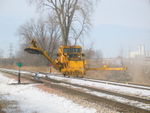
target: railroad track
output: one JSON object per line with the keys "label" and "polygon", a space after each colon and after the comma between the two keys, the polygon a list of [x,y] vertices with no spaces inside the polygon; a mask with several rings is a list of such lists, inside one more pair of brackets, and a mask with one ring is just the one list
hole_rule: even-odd
{"label": "railroad track", "polygon": [[120,86],[128,87],[140,89],[150,90],[150,86],[146,86],[137,84],[125,83],[127,84],[113,82],[104,80],[99,80],[86,78],[83,78],[83,80],[95,82],[108,84]]}
{"label": "railroad track", "polygon": [[[58,76],[50,75],[49,77],[56,80],[62,80],[62,78],[65,82],[70,83],[74,85],[77,85],[82,86],[87,88],[88,87],[102,90],[114,92],[116,93],[117,92],[122,94],[123,95],[135,95],[133,96],[135,97],[150,101],[150,87],[146,86],[133,85],[129,84],[125,84],[112,82],[106,81],[97,80],[84,78],[79,79],[77,78],[65,78],[62,76]],[[121,88],[121,89],[125,89],[123,90],[117,90]],[[135,94],[136,91],[136,95],[133,94]],[[148,93],[148,94],[145,93],[149,92]],[[141,94],[142,93],[144,94]]]}
{"label": "railroad track", "polygon": [[[90,87],[94,84],[102,84],[102,83],[106,85],[114,85],[116,86],[118,84],[119,87],[124,87],[133,88],[146,91],[150,91],[149,88],[149,87],[138,86],[126,85],[118,83],[114,83],[111,82],[107,83],[104,81],[90,79],[82,78],[84,79],[69,78],[65,78],[61,76],[56,76],[58,77],[48,74],[44,75],[42,75],[46,77],[41,77],[40,80],[42,82],[48,86],[51,85],[53,85],[53,87],[56,87],[60,89],[68,89],[68,91],[73,91],[79,92],[80,95],[86,96],[96,101],[110,103],[108,104],[112,104],[118,107],[118,109],[124,109],[123,112],[127,112],[129,109],[131,112],[142,113],[149,113],[150,111],[150,101],[149,97],[147,98],[130,95],[124,94],[117,92],[109,90],[98,88],[100,87]],[[32,72],[22,72],[26,75],[28,75],[30,76],[23,76],[30,79],[32,78],[33,79],[30,75],[33,74],[35,74]],[[91,84],[91,85],[83,83],[83,81],[85,81]],[[13,73],[17,73],[17,71],[13,71]],[[5,72],[8,72],[6,69]],[[10,74],[12,72],[10,71],[9,71]],[[80,84],[77,83],[81,82],[80,83]],[[74,81],[76,82],[71,82]]]}
{"label": "railroad track", "polygon": [[[97,80],[98,79],[84,78],[76,78],[75,76],[75,79],[81,79],[85,81],[89,81],[98,83],[111,84],[109,85],[121,86],[134,88],[139,89],[150,90],[150,86],[146,85],[137,84],[129,83],[120,83],[109,81],[99,79]],[[52,75],[60,77],[65,77],[63,75],[59,74],[52,74]],[[42,73],[41,71],[41,74],[50,75],[49,73]]]}

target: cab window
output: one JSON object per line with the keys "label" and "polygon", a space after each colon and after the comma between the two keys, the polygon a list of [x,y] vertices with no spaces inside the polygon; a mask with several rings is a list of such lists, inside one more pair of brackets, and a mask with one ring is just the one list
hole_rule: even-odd
{"label": "cab window", "polygon": [[77,53],[81,52],[81,48],[64,48],[64,53]]}

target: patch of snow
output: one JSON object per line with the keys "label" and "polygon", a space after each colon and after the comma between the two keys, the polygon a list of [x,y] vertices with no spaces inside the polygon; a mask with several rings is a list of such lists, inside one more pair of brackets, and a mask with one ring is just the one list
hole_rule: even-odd
{"label": "patch of snow", "polygon": [[65,78],[60,76],[56,76],[50,75],[49,77],[52,79],[63,81],[68,82],[73,84],[77,84],[83,86],[96,87],[94,88],[104,89],[112,91],[114,91],[125,94],[130,94],[138,96],[143,97],[150,99],[150,90],[140,89],[134,88],[123,86],[119,86],[111,84],[103,83],[93,82],[89,81],[85,81],[81,79],[71,78]]}
{"label": "patch of snow", "polygon": [[[12,101],[10,100],[17,101],[19,106],[19,107],[22,112],[23,113],[31,113],[35,112],[40,113],[95,113],[96,111],[95,109],[91,108],[86,108],[74,103],[70,100],[65,99],[64,97],[60,97],[56,95],[47,93],[35,87],[34,88],[35,84],[25,85],[11,85],[11,83],[16,83],[18,82],[14,80],[3,76],[1,72],[0,75],[0,94],[6,95],[2,98]],[[8,110],[7,112],[9,113]]]}
{"label": "patch of snow", "polygon": [[141,89],[140,88],[142,89],[146,88],[144,89],[149,89],[150,91],[150,87],[146,86],[138,85],[130,84],[126,83],[128,84],[114,82],[102,80],[98,80],[88,79],[84,78],[84,80],[91,80],[97,82],[99,82],[107,84],[113,84],[117,85],[131,87],[129,86],[134,87]]}
{"label": "patch of snow", "polygon": [[110,100],[114,100],[114,101],[122,103],[133,106],[138,108],[145,109],[150,111],[150,104],[146,104],[141,102],[136,101],[127,99],[125,98],[113,95],[103,93],[95,91],[90,90],[86,88],[83,88],[71,85],[62,83],[59,83],[63,86],[65,86],[77,89],[84,92],[98,97],[105,98]]}

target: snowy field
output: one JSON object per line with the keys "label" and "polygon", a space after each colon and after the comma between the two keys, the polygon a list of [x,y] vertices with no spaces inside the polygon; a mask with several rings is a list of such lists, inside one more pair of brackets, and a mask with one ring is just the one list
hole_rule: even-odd
{"label": "snowy field", "polygon": [[[86,108],[81,106],[74,103],[70,100],[68,100],[62,97],[60,97],[56,95],[47,93],[35,87],[33,87],[37,84],[21,85],[12,85],[12,83],[16,83],[18,82],[14,80],[6,77],[1,73],[0,74],[0,95],[4,95],[2,97],[2,99],[10,101],[16,101],[17,103],[17,107],[20,109],[21,113],[95,113],[96,111],[95,109],[91,108]],[[6,109],[4,110],[8,113],[12,113],[10,109]]]}

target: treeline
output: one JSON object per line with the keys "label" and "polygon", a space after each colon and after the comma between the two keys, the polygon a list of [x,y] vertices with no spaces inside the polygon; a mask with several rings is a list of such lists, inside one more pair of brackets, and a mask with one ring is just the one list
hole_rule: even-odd
{"label": "treeline", "polygon": [[[85,38],[85,34],[87,34],[91,27],[91,18],[90,18],[93,12],[94,6],[94,4],[98,1],[96,0],[93,1],[89,0],[84,1],[74,0],[58,0],[60,1],[52,0],[28,0],[28,2],[32,4],[37,6],[37,8],[40,13],[40,17],[35,19],[32,19],[20,26],[18,30],[18,35],[20,38],[19,50],[13,58],[10,57],[6,59],[1,59],[1,64],[4,65],[14,65],[16,61],[17,62],[22,62],[26,65],[33,65],[37,66],[42,65],[49,65],[49,63],[43,56],[39,55],[32,55],[25,52],[24,50],[30,43],[33,39],[37,41],[38,46],[42,48],[48,52],[48,55],[55,59],[57,55],[57,51],[59,46],[62,45],[84,45],[83,35]],[[85,55],[87,59],[94,58],[102,58],[102,53],[103,52],[94,50],[91,45],[91,47],[87,48],[83,48],[84,50]],[[13,60],[13,63],[10,62]]]}
{"label": "treeline", "polygon": [[[25,65],[23,66],[49,66],[50,63],[44,56],[40,55],[30,54],[24,51],[24,49],[30,44],[26,44],[22,43],[20,46],[20,48],[18,52],[15,52],[17,53],[13,56],[10,56],[7,58],[0,56],[0,66],[15,66],[17,62],[21,62]],[[99,50],[95,50],[92,46],[89,48],[87,48],[83,50],[84,55],[85,53],[85,57],[88,61],[88,59],[94,59],[94,61],[101,61],[101,63],[103,59],[103,55],[101,51]],[[52,49],[50,47],[50,50],[48,50],[50,56],[54,59],[57,57],[57,50],[60,45],[58,45],[58,46]],[[90,64],[88,63],[87,65],[89,66]]]}
{"label": "treeline", "polygon": [[[92,1],[90,0],[83,1],[75,0],[58,0],[60,1],[52,0],[27,0],[30,1],[28,2],[37,6],[38,11],[40,11],[40,17],[35,19],[32,19],[19,27],[18,31],[18,35],[20,38],[20,42],[19,51],[16,53],[15,58],[18,62],[24,62],[25,65],[49,65],[49,63],[43,56],[37,55],[32,55],[25,52],[24,50],[30,43],[33,39],[37,41],[38,46],[42,48],[48,52],[48,55],[55,59],[57,55],[57,51],[59,46],[62,45],[81,45],[84,43],[83,38],[87,33],[90,29],[91,25],[91,18],[90,18],[94,8],[94,4],[97,0]],[[87,58],[90,58],[96,55],[101,57],[101,52],[100,54],[92,48],[85,48],[84,51],[86,55]],[[5,59],[9,62],[11,59]]]}

